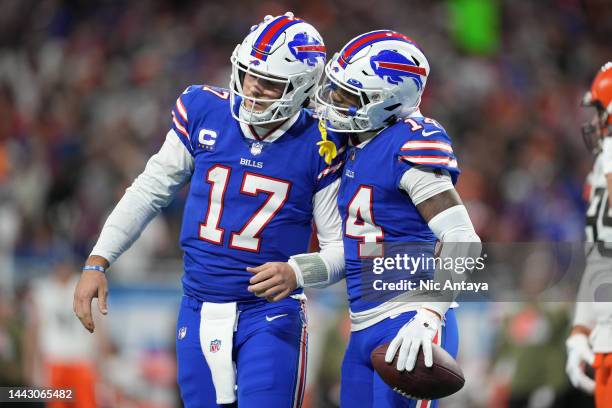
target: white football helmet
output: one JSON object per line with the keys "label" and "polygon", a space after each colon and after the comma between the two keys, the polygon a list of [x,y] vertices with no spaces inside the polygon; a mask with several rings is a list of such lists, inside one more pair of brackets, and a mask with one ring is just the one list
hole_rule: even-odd
{"label": "white football helmet", "polygon": [[[412,39],[402,34],[389,30],[377,30],[360,35],[348,42],[326,65],[324,78],[317,92],[317,101],[320,105],[320,115],[326,119],[328,129],[338,132],[363,132],[377,130],[392,124],[397,120],[408,116],[418,109],[429,72],[429,64],[424,54]],[[344,103],[338,103],[338,93],[345,96],[339,99],[350,99],[355,101],[355,106]]]}
{"label": "white football helmet", "polygon": [[[316,29],[302,20],[295,17],[289,12],[284,15],[275,17],[266,16],[262,22],[252,27],[250,32],[241,44],[237,45],[231,57],[231,62],[233,67],[230,82],[232,116],[241,122],[253,125],[259,125],[282,121],[294,115],[307,103],[308,98],[314,94],[326,61],[326,51],[322,38]],[[271,82],[284,85],[284,91],[278,99],[266,99],[251,97],[244,94],[243,89],[244,77],[247,73]],[[254,102],[272,103],[262,111],[254,110]],[[236,109],[235,104],[239,102],[240,106]],[[252,101],[247,105],[244,101]]]}

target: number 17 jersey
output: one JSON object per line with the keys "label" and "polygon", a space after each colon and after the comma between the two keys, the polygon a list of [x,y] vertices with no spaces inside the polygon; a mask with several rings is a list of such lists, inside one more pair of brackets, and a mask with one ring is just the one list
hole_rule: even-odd
{"label": "number 17 jersey", "polygon": [[313,199],[316,193],[331,184],[338,177],[333,167],[327,166],[318,153],[316,142],[320,137],[317,121],[309,111],[303,110],[292,125],[274,142],[245,137],[239,124],[231,115],[228,91],[202,86],[190,86],[179,98],[173,111],[173,129],[194,159],[194,169],[184,211],[180,242],[184,253],[184,275],[182,280],[185,294],[202,301],[215,302],[250,301],[259,299],[246,290],[252,274],[245,269],[272,261],[285,262],[293,255],[307,252],[313,215]]}

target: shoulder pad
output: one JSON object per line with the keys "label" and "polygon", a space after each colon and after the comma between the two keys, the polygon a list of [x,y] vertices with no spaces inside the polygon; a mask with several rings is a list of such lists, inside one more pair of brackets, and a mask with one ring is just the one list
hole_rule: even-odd
{"label": "shoulder pad", "polygon": [[450,143],[450,139],[445,129],[438,122],[433,119],[424,117],[411,117],[403,120],[398,127],[402,129],[402,133],[404,133],[408,140],[439,140],[446,141]]}
{"label": "shoulder pad", "polygon": [[[414,165],[426,165],[450,169],[457,168],[457,161],[453,151],[451,140],[442,126],[436,121],[430,118],[418,117],[412,117],[406,119],[397,126],[396,137],[401,142],[399,154],[402,160]],[[401,136],[397,133],[401,132]]]}

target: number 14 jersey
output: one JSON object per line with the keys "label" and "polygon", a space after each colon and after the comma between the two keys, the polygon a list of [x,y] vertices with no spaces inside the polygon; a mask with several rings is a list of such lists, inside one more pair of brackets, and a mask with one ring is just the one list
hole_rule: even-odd
{"label": "number 14 jersey", "polygon": [[339,211],[342,219],[347,288],[351,312],[361,312],[375,307],[376,303],[363,298],[362,290],[368,290],[367,283],[372,271],[369,263],[361,263],[366,259],[384,256],[383,243],[426,243],[418,249],[433,248],[436,238],[408,195],[399,185],[404,173],[414,166],[427,167],[444,170],[450,174],[453,184],[457,179],[459,172],[450,139],[443,128],[434,120],[420,116],[412,116],[385,129],[372,139],[347,149],[344,169],[338,196]]}

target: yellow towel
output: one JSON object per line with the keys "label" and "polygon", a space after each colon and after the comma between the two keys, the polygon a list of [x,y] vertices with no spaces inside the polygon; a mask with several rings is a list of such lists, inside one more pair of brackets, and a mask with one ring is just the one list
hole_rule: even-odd
{"label": "yellow towel", "polygon": [[337,156],[337,147],[332,141],[327,139],[327,131],[324,120],[322,118],[319,122],[319,130],[321,134],[321,141],[317,142],[317,144],[319,147],[319,153],[324,159],[327,164],[331,164],[332,160]]}

